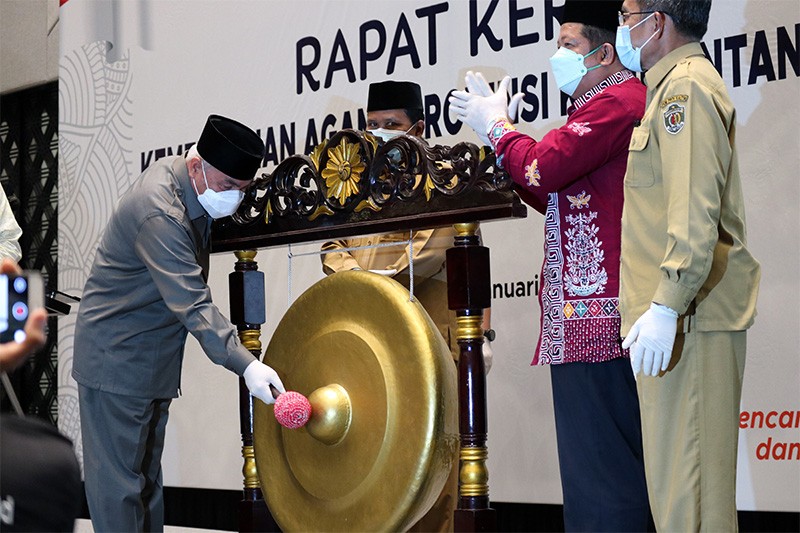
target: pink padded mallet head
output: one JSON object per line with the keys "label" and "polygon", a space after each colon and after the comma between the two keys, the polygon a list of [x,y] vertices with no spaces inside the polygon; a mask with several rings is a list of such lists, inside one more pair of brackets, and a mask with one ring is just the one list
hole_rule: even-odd
{"label": "pink padded mallet head", "polygon": [[296,429],[304,426],[307,422],[311,414],[311,405],[308,399],[300,393],[293,391],[288,391],[279,395],[276,399],[274,406],[274,411],[275,417],[279,424],[289,429]]}

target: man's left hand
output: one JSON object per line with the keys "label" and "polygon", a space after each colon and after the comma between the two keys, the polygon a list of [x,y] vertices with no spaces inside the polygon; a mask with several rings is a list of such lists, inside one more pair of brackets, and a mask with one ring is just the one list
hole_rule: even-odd
{"label": "man's left hand", "polygon": [[449,99],[451,112],[461,121],[471,127],[485,144],[491,144],[488,137],[488,132],[495,121],[504,119],[510,122],[510,116],[516,116],[523,93],[514,94],[509,103],[508,96],[508,88],[512,79],[506,75],[500,83],[496,92],[491,93],[491,89],[482,74],[469,71],[465,77],[466,91],[454,91]]}
{"label": "man's left hand", "polygon": [[[472,73],[471,71],[466,74],[465,81],[467,90],[471,94],[486,97],[493,95],[490,85],[481,72]],[[508,118],[512,121],[516,120],[519,110],[519,106],[525,94],[520,92],[513,95],[508,103],[507,114]]]}
{"label": "man's left hand", "polygon": [[[449,99],[451,112],[462,122],[472,128],[484,142],[488,143],[488,131],[494,121],[504,119],[508,120],[507,110],[508,106],[508,89],[511,79],[507,75],[500,83],[497,90],[489,96],[483,96],[466,91],[454,91]],[[484,87],[485,81],[481,82],[471,71],[466,74],[465,80],[467,87],[479,88]],[[485,90],[475,89],[479,92],[485,92]]]}

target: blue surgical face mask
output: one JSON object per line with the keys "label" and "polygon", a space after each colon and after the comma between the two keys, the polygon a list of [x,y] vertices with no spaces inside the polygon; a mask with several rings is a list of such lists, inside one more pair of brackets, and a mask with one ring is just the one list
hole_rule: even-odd
{"label": "blue surgical face mask", "polygon": [[[234,189],[219,192],[211,189],[208,185],[205,169],[205,161],[200,161],[206,187],[205,191],[201,194],[198,194],[198,200],[201,205],[213,219],[217,219],[232,215],[236,211],[244,196],[242,191]],[[192,179],[192,183],[197,193],[197,188]]]}
{"label": "blue surgical face mask", "polygon": [[619,58],[622,63],[627,69],[637,72],[642,72],[641,59],[641,51],[657,33],[655,32],[638,48],[633,47],[630,34],[632,29],[643,23],[655,14],[653,13],[648,16],[632,27],[624,25],[617,28],[615,47]]}
{"label": "blue surgical face mask", "polygon": [[587,68],[584,63],[585,58],[597,51],[602,45],[597,47],[586,55],[581,55],[567,48],[560,47],[554,55],[549,59],[556,83],[561,91],[571,96],[574,94],[580,82],[587,72],[600,67],[600,64]]}

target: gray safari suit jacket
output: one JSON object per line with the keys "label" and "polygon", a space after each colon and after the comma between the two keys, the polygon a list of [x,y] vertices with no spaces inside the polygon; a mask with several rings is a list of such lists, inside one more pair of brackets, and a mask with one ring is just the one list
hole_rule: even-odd
{"label": "gray safari suit jacket", "polygon": [[183,354],[187,331],[195,336],[211,360],[240,375],[255,358],[240,342],[235,327],[212,302],[210,290],[207,284],[209,221],[191,184],[184,157],[162,158],[146,170],[121,199],[107,226],[85,287],[75,329],[73,375],[77,382],[86,387],[111,393],[149,398],[174,398],[178,395]]}

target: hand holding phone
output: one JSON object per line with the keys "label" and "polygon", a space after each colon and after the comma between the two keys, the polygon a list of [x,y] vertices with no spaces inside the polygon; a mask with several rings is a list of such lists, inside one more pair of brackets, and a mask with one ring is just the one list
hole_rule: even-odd
{"label": "hand holding phone", "polygon": [[20,274],[0,274],[0,343],[12,341],[20,343],[24,341],[27,336],[25,329],[25,324],[33,309],[43,308],[44,302],[43,284],[41,276],[38,272],[31,271]]}
{"label": "hand holding phone", "polygon": [[47,313],[43,306],[44,296],[42,279],[38,272],[23,273],[13,261],[5,259],[0,266],[0,371],[12,370],[18,366],[37,349],[44,345],[46,339],[45,328],[47,320]]}

